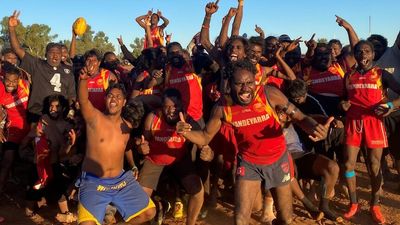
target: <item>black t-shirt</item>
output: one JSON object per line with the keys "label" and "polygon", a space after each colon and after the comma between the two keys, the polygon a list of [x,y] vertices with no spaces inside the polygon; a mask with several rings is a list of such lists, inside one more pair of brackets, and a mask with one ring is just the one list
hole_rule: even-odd
{"label": "black t-shirt", "polygon": [[31,74],[32,80],[31,90],[30,97],[28,105],[28,110],[32,113],[41,115],[42,113],[43,102],[46,97],[53,94],[61,94],[67,99],[75,98],[76,96],[75,82],[72,69],[68,65],[61,64],[57,67],[53,67],[47,63],[47,61],[33,56],[27,53],[26,52],[24,57],[21,61],[21,67],[29,73]]}

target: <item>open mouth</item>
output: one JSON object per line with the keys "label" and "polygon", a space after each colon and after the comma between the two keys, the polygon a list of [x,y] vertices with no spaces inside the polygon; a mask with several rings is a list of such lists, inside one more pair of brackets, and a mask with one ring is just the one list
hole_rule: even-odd
{"label": "open mouth", "polygon": [[115,102],[110,102],[110,107],[116,107],[117,105],[117,103]]}
{"label": "open mouth", "polygon": [[240,93],[239,95],[239,99],[243,102],[247,102],[251,101],[251,93],[245,92],[247,93]]}
{"label": "open mouth", "polygon": [[238,55],[236,54],[231,54],[230,56],[230,60],[233,61],[237,61],[238,59]]}
{"label": "open mouth", "polygon": [[369,65],[369,60],[367,59],[362,59],[360,63],[364,66]]}

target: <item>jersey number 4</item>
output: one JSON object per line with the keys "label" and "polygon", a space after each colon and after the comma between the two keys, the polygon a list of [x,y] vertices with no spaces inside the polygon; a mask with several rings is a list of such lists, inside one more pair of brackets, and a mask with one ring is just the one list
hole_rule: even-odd
{"label": "jersey number 4", "polygon": [[61,92],[61,88],[62,84],[61,81],[61,77],[60,73],[55,73],[50,81],[50,83],[53,87],[54,85],[54,91],[57,92]]}

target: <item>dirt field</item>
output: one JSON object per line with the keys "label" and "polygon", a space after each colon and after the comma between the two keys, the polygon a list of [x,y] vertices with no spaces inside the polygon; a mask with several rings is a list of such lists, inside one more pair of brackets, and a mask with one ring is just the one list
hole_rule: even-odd
{"label": "dirt field", "polygon": [[[3,197],[0,206],[0,215],[6,218],[6,222],[0,224],[15,225],[60,224],[56,222],[54,218],[57,212],[57,205],[51,205],[40,209],[37,214],[41,217],[37,217],[33,220],[24,215],[23,198],[24,188],[19,185],[15,185],[9,184],[7,190],[8,197]],[[383,188],[383,194],[381,198],[383,208],[383,213],[386,218],[387,224],[394,225],[400,225],[400,180],[396,182],[386,182]],[[357,224],[364,225],[375,224],[372,219],[369,213],[369,181],[364,164],[358,162],[357,167],[357,182],[359,186],[358,190],[361,207],[361,211],[357,215],[352,221],[346,221],[342,224]],[[210,210],[206,218],[198,222],[199,225],[228,225],[233,224],[233,205],[219,201],[216,209]],[[299,201],[295,200],[294,211],[294,225],[332,224],[336,224],[331,221],[324,219],[317,223],[310,218],[302,206]],[[348,200],[344,198],[337,192],[333,205],[337,212],[343,213],[348,204]],[[175,220],[170,217],[165,220],[166,225],[184,224],[183,220]],[[254,213],[250,224],[254,225],[259,224],[259,213]],[[76,205],[71,208],[76,209]]]}

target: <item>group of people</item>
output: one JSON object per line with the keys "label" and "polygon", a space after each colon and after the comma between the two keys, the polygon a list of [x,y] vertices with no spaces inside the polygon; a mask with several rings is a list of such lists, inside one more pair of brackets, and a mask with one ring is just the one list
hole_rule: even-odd
{"label": "group of people", "polygon": [[[55,42],[47,45],[45,59],[32,56],[21,45],[16,34],[19,12],[15,11],[8,19],[10,46],[1,51],[0,83],[1,129],[0,193],[4,193],[15,159],[24,161],[29,172],[25,214],[33,218],[39,208],[52,200],[57,202],[59,209],[56,219],[61,222],[75,222],[84,225],[109,223],[116,209],[127,224],[161,224],[173,201],[175,218],[181,218],[186,204],[186,224],[194,225],[199,217],[205,217],[209,209],[216,206],[222,180],[227,195],[234,198],[234,225],[249,224],[252,212],[262,211],[261,222],[276,224],[291,224],[293,211],[293,195],[298,198],[313,219],[320,220],[324,217],[335,222],[352,219],[361,208],[358,203],[355,166],[360,152],[364,156],[371,182],[370,214],[376,223],[386,223],[380,207],[380,197],[383,179],[382,172],[388,171],[384,155],[391,154],[400,175],[399,129],[400,83],[400,32],[394,45],[390,47],[382,35],[372,35],[366,40],[360,40],[350,23],[336,15],[336,22],[347,32],[350,45],[344,46],[335,38],[327,43],[317,43],[313,36],[306,42],[307,52],[303,56],[299,44],[302,39],[292,39],[287,35],[265,37],[263,30],[256,25],[257,36],[246,38],[239,35],[243,14],[244,0],[238,0],[237,8],[230,8],[222,22],[221,31],[214,44],[210,39],[210,20],[219,9],[218,2],[207,3],[200,32],[195,35],[186,49],[163,33],[170,21],[159,11],[140,16],[135,20],[145,31],[145,44],[141,55],[136,59],[123,43],[122,37],[117,38],[124,57],[124,63],[112,52],[101,53],[95,49],[89,50],[82,57],[75,54],[77,34],[73,33],[70,47]],[[335,195],[335,185],[343,186],[350,202],[345,214],[331,209],[331,200]],[[313,189],[318,186],[318,206],[304,192],[307,184]],[[68,203],[78,197],[77,213],[71,212]],[[233,22],[230,37],[228,33],[232,18]]]}

